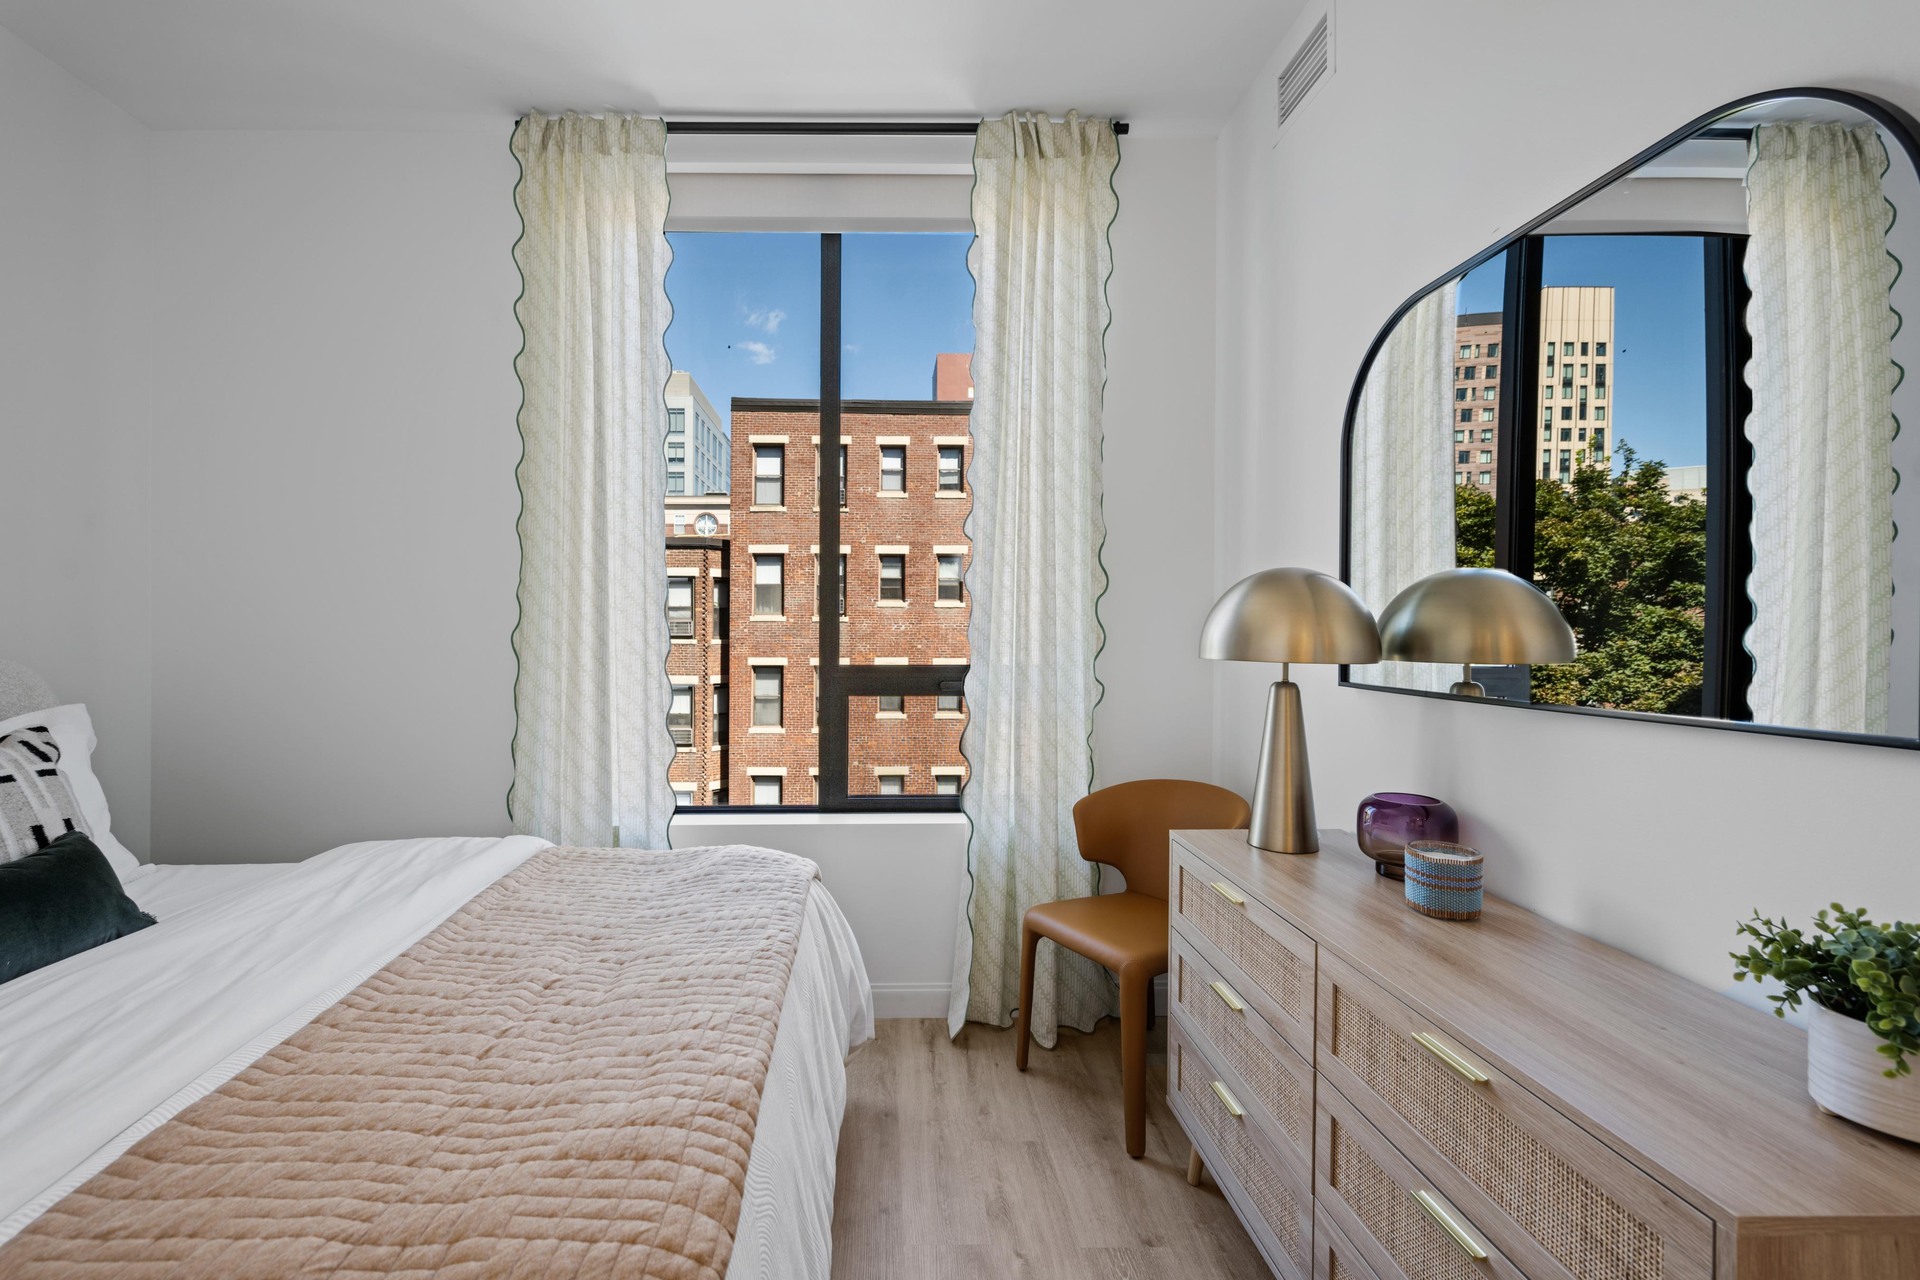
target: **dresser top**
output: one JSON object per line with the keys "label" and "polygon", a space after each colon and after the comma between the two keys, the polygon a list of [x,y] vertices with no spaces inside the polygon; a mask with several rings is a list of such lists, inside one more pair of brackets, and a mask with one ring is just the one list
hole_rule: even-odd
{"label": "dresser top", "polygon": [[1920,1148],[1819,1113],[1806,1093],[1806,1036],[1789,1025],[1489,894],[1479,921],[1437,921],[1406,908],[1402,883],[1379,876],[1347,831],[1322,830],[1320,855],[1273,854],[1248,846],[1244,831],[1176,831],[1175,840],[1427,1018],[1530,1087],[1589,1132],[1718,1217],[1791,1220],[1812,1217],[1920,1217]]}

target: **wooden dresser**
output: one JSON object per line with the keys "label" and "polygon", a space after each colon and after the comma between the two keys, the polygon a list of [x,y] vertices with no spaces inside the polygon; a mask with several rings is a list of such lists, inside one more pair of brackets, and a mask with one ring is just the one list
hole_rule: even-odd
{"label": "wooden dresser", "polygon": [[1252,850],[1242,832],[1176,831],[1171,843],[1169,1104],[1277,1276],[1302,1280],[1920,1280],[1920,1149],[1820,1114],[1804,1093],[1805,1039],[1794,1028],[1489,895],[1478,922],[1435,921],[1405,908],[1401,883],[1377,876],[1348,833],[1323,830],[1320,855],[1288,856]]}

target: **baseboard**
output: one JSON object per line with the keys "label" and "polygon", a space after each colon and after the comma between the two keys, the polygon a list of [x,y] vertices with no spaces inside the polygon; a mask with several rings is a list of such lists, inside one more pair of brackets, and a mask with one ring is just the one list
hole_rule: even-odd
{"label": "baseboard", "polygon": [[905,984],[887,983],[873,985],[875,1016],[880,1019],[900,1019],[945,1018],[949,1008],[950,990],[946,984]]}

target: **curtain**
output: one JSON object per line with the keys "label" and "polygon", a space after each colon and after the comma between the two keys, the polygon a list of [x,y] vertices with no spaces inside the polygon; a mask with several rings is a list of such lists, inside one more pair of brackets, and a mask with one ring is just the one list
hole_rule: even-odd
{"label": "curtain", "polygon": [[524,287],[516,308],[525,343],[515,365],[522,385],[519,622],[512,638],[518,664],[511,814],[515,830],[574,845],[663,847],[674,801],[666,779],[673,750],[667,724],[664,510],[665,385],[670,371],[663,340],[670,313],[663,285],[669,253],[663,230],[667,206],[664,124],[633,116],[531,115],[517,125],[511,146],[523,172],[515,194],[524,229],[514,251]]}
{"label": "curtain", "polygon": [[[1377,615],[1404,587],[1432,573],[1455,567],[1454,369],[1457,285],[1455,281],[1426,296],[1403,316],[1381,348],[1367,376],[1355,418],[1351,451],[1351,492],[1354,496],[1350,533],[1351,586]],[[1352,668],[1354,680],[1403,688],[1445,690],[1457,676],[1456,668],[1426,663],[1384,662]]]}
{"label": "curtain", "polygon": [[1754,565],[1749,584],[1755,617],[1746,639],[1755,664],[1749,700],[1756,722],[1880,734],[1888,724],[1892,591],[1893,391],[1899,376],[1891,352],[1897,321],[1888,297],[1897,269],[1885,239],[1894,214],[1881,189],[1888,156],[1874,127],[1789,122],[1759,126],[1750,145],[1746,271],[1752,297],[1747,316],[1753,354],[1746,373],[1754,404],[1745,428],[1754,450],[1750,479]]}
{"label": "curtain", "polygon": [[[1104,590],[1101,403],[1106,373],[1104,336],[1110,317],[1105,291],[1112,264],[1108,230],[1117,213],[1115,135],[1108,121],[1013,114],[981,125],[976,143],[973,206],[976,237],[968,259],[976,283],[971,537],[969,721],[961,745],[970,770],[962,804],[972,824],[969,858],[971,888],[957,933],[949,1021],[953,1034],[966,1019],[1007,1026],[1018,998],[1021,920],[1032,904],[1095,893],[1096,869],[1078,857],[1070,809],[1092,786],[1091,724],[1101,690],[1093,668],[1104,638],[1096,607]],[[1112,985],[1094,963],[1048,944],[1039,951],[1032,1016],[1034,1037],[1051,1047],[1061,1023],[1087,1030],[1112,1009]]]}

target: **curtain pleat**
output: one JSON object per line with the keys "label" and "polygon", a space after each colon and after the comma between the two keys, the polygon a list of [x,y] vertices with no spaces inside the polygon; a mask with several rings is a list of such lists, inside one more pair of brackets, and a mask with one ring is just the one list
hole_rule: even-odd
{"label": "curtain pleat", "polygon": [[[1356,495],[1350,537],[1351,586],[1377,615],[1408,584],[1456,565],[1453,433],[1457,285],[1455,281],[1429,294],[1406,313],[1385,341],[1368,373],[1355,418],[1351,452],[1351,493]],[[1352,668],[1354,680],[1403,688],[1444,690],[1457,675],[1454,668],[1429,663],[1384,662]]]}
{"label": "curtain pleat", "polygon": [[518,663],[511,816],[515,830],[570,845],[664,847],[674,799],[666,781],[673,750],[667,726],[670,692],[666,671],[664,472],[667,298],[665,130],[661,121],[621,115],[547,117],[535,113],[518,123],[511,146],[523,172],[515,195],[524,230],[514,250],[524,287],[516,309],[525,342],[515,364],[522,386],[520,618],[512,639]]}
{"label": "curtain pleat", "polygon": [[[1096,607],[1104,590],[1101,401],[1106,375],[1104,335],[1110,316],[1105,291],[1112,264],[1108,231],[1118,209],[1112,181],[1119,153],[1110,121],[1013,114],[981,125],[976,145],[973,208],[976,236],[968,261],[976,282],[973,434],[968,702],[971,714],[961,747],[970,767],[963,805],[971,821],[970,890],[957,933],[949,1021],[954,1034],[967,1019],[1006,1026],[1017,1003],[1022,915],[1033,904],[1094,893],[1097,870],[1077,855],[1070,808],[1092,785],[1091,725],[1100,690],[1093,667],[1104,638]],[[1061,1023],[1086,1030],[1113,1008],[1112,984],[1093,962],[1048,944],[1040,949],[1032,1014],[1034,1037],[1051,1047]]]}
{"label": "curtain pleat", "polygon": [[1888,157],[1876,129],[1829,123],[1759,125],[1750,144],[1746,273],[1752,296],[1747,315],[1753,355],[1745,373],[1754,398],[1745,431],[1755,450],[1750,475],[1754,564],[1748,587],[1755,613],[1746,641],[1755,666],[1748,696],[1756,722],[1836,731],[1884,734],[1888,721],[1892,612],[1893,392],[1899,378],[1891,348],[1898,321],[1888,297],[1897,269],[1885,242],[1894,213],[1881,188]]}

